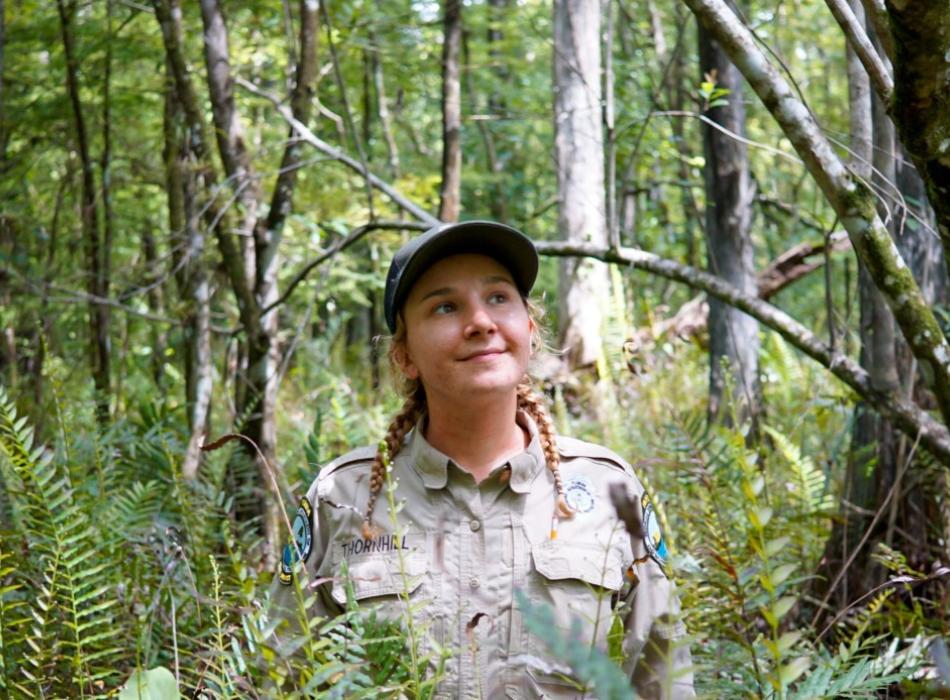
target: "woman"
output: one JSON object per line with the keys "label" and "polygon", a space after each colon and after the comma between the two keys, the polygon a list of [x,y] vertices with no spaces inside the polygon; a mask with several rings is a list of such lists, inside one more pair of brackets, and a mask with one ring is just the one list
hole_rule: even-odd
{"label": "woman", "polygon": [[[553,608],[557,634],[575,634],[574,643],[606,649],[606,637],[616,617],[623,623],[625,668],[641,697],[692,697],[692,678],[675,596],[663,568],[665,551],[653,511],[630,465],[603,447],[559,436],[525,373],[540,334],[527,297],[538,273],[538,256],[529,238],[503,224],[476,221],[435,227],[410,242],[395,254],[386,282],[385,313],[393,337],[389,356],[404,384],[405,403],[385,435],[385,449],[359,448],[324,467],[303,500],[294,523],[294,544],[286,548],[280,579],[292,591],[294,565],[301,557],[310,580],[318,582],[315,614],[329,617],[342,611],[349,585],[360,606],[378,604],[395,617],[404,611],[403,590],[411,593],[412,633],[424,654],[443,648],[452,651],[435,697],[584,698],[565,661],[552,657],[544,640],[529,629],[514,592]],[[620,483],[642,508],[646,537],[630,536],[619,521],[607,489]],[[393,457],[387,483],[387,453]]]}

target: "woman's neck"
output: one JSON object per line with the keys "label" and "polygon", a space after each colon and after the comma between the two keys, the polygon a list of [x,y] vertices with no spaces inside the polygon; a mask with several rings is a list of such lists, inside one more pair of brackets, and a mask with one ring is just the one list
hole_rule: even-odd
{"label": "woman's neck", "polygon": [[516,421],[517,396],[513,394],[509,399],[494,402],[489,406],[475,406],[444,405],[436,400],[436,405],[428,401],[428,418],[424,437],[433,447],[450,457],[462,468],[472,474],[478,484],[497,466],[525,449],[528,439],[526,432]]}

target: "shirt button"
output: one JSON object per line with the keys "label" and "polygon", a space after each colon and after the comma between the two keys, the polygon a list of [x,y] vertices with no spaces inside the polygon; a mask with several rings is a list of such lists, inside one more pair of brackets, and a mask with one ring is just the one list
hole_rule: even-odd
{"label": "shirt button", "polygon": [[480,587],[480,582],[478,578],[477,577],[473,577],[470,581],[470,586],[472,589],[476,589]]}
{"label": "shirt button", "polygon": [[478,520],[471,520],[470,523],[470,527],[473,532],[478,532],[481,528],[481,522]]}

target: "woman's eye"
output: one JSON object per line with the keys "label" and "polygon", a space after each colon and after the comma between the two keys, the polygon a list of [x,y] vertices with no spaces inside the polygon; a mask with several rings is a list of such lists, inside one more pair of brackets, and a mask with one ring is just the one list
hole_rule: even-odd
{"label": "woman's eye", "polygon": [[505,303],[508,299],[508,295],[503,292],[497,292],[490,295],[489,300],[492,304],[498,304]]}
{"label": "woman's eye", "polygon": [[444,302],[437,305],[433,308],[433,313],[438,314],[444,314],[449,313],[455,309],[454,304],[448,302]]}

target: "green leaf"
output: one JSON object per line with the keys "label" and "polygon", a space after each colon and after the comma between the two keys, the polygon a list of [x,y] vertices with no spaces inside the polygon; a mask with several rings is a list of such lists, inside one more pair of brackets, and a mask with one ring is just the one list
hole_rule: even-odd
{"label": "green leaf", "polygon": [[797,598],[793,596],[784,596],[776,601],[771,607],[770,610],[776,621],[780,621],[797,602]]}
{"label": "green leaf", "polygon": [[790,537],[786,536],[767,541],[765,548],[767,556],[773,556],[787,546],[790,541]]}
{"label": "green leaf", "polygon": [[803,656],[795,659],[780,668],[779,675],[779,679],[782,686],[786,687],[796,680],[806,671],[810,668],[810,661],[808,657]]}
{"label": "green leaf", "polygon": [[769,577],[773,586],[779,586],[788,578],[791,573],[797,569],[797,564],[785,564],[776,568],[770,572]]}
{"label": "green leaf", "polygon": [[163,667],[159,667],[146,671],[136,670],[124,686],[119,694],[119,700],[179,700],[180,696],[175,678],[170,671]]}
{"label": "green leaf", "polygon": [[802,636],[801,631],[793,631],[787,632],[781,635],[776,644],[777,648],[781,653],[785,653],[795,645]]}

